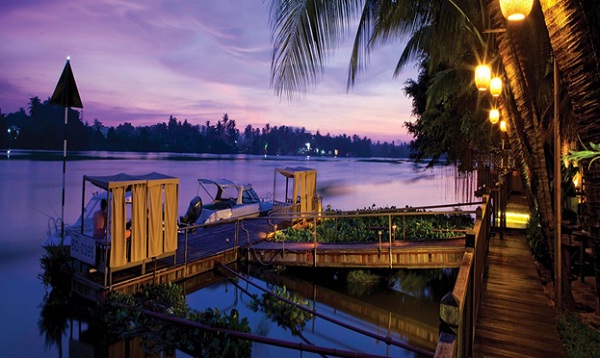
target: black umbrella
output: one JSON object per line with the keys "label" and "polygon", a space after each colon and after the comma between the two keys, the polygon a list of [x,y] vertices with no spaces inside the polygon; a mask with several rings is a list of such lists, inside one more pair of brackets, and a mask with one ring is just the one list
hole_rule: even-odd
{"label": "black umbrella", "polygon": [[65,238],[64,225],[65,190],[66,157],[67,149],[67,134],[68,112],[68,107],[83,108],[81,100],[70,64],[70,59],[67,57],[67,61],[53,94],[50,100],[50,104],[63,106],[65,107],[64,122],[64,134],[63,157],[63,169],[62,192],[61,230],[61,246]]}

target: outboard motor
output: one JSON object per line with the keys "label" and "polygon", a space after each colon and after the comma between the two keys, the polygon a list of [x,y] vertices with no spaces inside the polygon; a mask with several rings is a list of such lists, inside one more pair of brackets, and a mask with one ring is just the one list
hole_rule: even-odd
{"label": "outboard motor", "polygon": [[202,200],[199,196],[195,196],[191,201],[187,211],[185,215],[180,218],[180,223],[184,224],[189,225],[193,224],[200,216],[202,209]]}

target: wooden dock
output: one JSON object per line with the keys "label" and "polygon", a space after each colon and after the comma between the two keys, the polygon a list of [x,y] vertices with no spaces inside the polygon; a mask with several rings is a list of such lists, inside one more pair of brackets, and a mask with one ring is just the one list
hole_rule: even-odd
{"label": "wooden dock", "polygon": [[[109,291],[128,293],[136,292],[142,285],[153,283],[163,283],[183,281],[214,269],[217,263],[228,265],[235,262],[239,259],[239,247],[257,243],[266,238],[268,234],[272,233],[273,227],[266,218],[258,218],[235,221],[227,223],[211,225],[180,233],[178,237],[178,246],[175,257],[147,262],[142,265],[119,271],[113,274],[113,281],[107,286],[103,284],[104,276],[99,272],[86,273],[73,276],[73,292],[85,298],[95,301],[101,301]],[[283,223],[278,223],[279,227],[283,227]]]}
{"label": "wooden dock", "polygon": [[320,243],[263,241],[250,246],[246,252],[246,258],[250,263],[294,266],[319,267],[356,268],[419,268],[423,269],[442,268],[456,268],[460,266],[465,248],[465,242],[464,238],[445,239],[430,241],[399,241],[376,243]]}
{"label": "wooden dock", "polygon": [[501,241],[498,235],[491,239],[489,250],[487,275],[484,279],[474,341],[473,357],[566,357],[558,332],[554,309],[547,304],[548,299],[545,294],[534,264],[534,260],[527,245],[524,231],[508,230]]}

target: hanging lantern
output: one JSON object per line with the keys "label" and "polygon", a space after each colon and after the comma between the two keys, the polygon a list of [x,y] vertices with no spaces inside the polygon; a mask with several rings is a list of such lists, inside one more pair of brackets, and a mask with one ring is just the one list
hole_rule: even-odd
{"label": "hanging lantern", "polygon": [[503,121],[500,121],[500,130],[503,132],[507,132],[508,129],[507,124],[505,120],[501,120]]}
{"label": "hanging lantern", "polygon": [[496,124],[499,120],[500,116],[499,110],[495,108],[492,108],[489,113],[489,119],[492,124]]}
{"label": "hanging lantern", "polygon": [[491,75],[491,70],[489,66],[487,65],[480,65],[476,67],[475,76],[475,82],[477,87],[479,91],[486,91],[488,88],[490,83]]}
{"label": "hanging lantern", "polygon": [[502,90],[502,81],[499,77],[495,77],[490,80],[490,92],[492,96],[497,97],[501,94]]}
{"label": "hanging lantern", "polygon": [[519,21],[524,19],[530,12],[532,8],[533,4],[533,0],[500,0],[500,5],[501,11],[503,15],[507,20],[512,21]]}

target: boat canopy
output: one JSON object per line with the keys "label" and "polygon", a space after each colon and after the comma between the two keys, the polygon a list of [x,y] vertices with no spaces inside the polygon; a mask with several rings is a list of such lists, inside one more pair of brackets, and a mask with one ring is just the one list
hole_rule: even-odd
{"label": "boat canopy", "polygon": [[[86,181],[99,188],[107,191],[109,199],[108,203],[107,214],[109,225],[106,235],[106,243],[110,243],[110,265],[112,269],[131,263],[140,262],[149,258],[159,257],[166,253],[175,252],[177,248],[177,219],[179,178],[154,172],[143,175],[132,175],[123,173],[107,176],[83,176],[83,194],[81,198],[85,198]],[[127,191],[131,193],[131,248],[130,257],[127,257],[126,228],[127,217],[126,206]],[[84,204],[82,200],[82,215],[84,210]],[[84,231],[82,226],[82,235]]]}
{"label": "boat canopy", "polygon": [[235,187],[235,188],[239,187],[239,184],[227,179],[217,179],[211,180],[213,179],[207,179],[201,178],[197,181],[201,184],[211,184],[216,185],[223,188]]}

